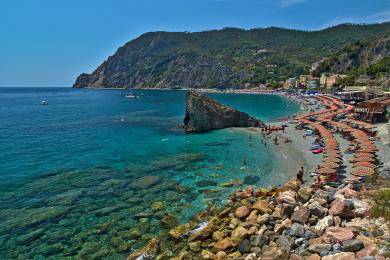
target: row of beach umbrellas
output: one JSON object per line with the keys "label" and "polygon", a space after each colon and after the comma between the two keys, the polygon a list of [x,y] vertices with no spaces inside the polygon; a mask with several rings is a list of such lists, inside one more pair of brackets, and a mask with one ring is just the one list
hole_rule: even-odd
{"label": "row of beach umbrellas", "polygon": [[354,155],[351,173],[356,176],[369,176],[375,174],[376,170],[376,146],[369,138],[367,134],[362,130],[351,127],[351,125],[367,130],[371,130],[374,126],[370,124],[352,119],[349,119],[344,122],[333,121],[333,118],[341,114],[350,114],[353,110],[353,106],[345,104],[338,99],[326,96],[316,96],[316,98],[322,102],[327,109],[320,111],[313,112],[300,116],[296,119],[308,125],[317,130],[324,143],[323,163],[319,165],[316,173],[327,176],[335,176],[342,163],[342,158],[337,140],[334,137],[330,130],[329,130],[320,123],[307,120],[310,119],[314,119],[323,123],[327,123],[339,128],[348,133],[353,137],[357,144],[358,149],[356,150]]}

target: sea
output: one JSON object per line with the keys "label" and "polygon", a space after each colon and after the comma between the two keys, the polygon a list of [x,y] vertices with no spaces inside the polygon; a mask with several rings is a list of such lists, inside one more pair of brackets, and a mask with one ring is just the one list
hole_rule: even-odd
{"label": "sea", "polygon": [[[183,123],[185,108],[185,91],[144,90],[131,91],[140,98],[127,98],[128,91],[61,88],[0,88],[0,259],[68,259],[79,258],[102,259],[124,259],[129,253],[145,244],[151,238],[164,235],[173,227],[189,220],[196,213],[214,205],[222,205],[228,196],[237,189],[250,186],[267,187],[280,185],[288,176],[282,176],[276,171],[278,163],[271,144],[264,146],[260,136],[239,128],[219,130],[200,134],[185,134],[179,126]],[[207,94],[220,102],[238,109],[266,122],[274,122],[279,119],[299,112],[299,105],[280,95],[238,94],[214,94]],[[47,101],[49,105],[41,105],[41,101]]]}

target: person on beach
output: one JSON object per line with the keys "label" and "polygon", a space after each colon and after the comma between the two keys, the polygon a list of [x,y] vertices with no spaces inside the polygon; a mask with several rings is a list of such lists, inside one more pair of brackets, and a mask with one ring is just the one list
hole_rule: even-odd
{"label": "person on beach", "polygon": [[302,183],[304,183],[303,176],[304,178],[304,170],[302,165],[301,167],[297,174],[297,179]]}

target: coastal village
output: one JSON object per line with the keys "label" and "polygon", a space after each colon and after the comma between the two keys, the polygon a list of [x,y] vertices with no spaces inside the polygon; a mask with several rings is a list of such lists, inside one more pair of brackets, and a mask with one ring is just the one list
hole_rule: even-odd
{"label": "coastal village", "polygon": [[[308,76],[301,76],[299,80],[293,79],[286,80],[286,89],[270,92],[284,95],[301,104],[305,111],[292,118],[281,119],[278,123],[249,128],[253,134],[260,134],[275,146],[295,146],[305,150],[303,155],[311,162],[297,170],[297,176],[284,185],[268,189],[252,187],[238,190],[227,199],[223,207],[213,206],[200,213],[191,221],[171,229],[166,237],[152,239],[146,246],[132,253],[127,259],[236,259],[253,260],[257,259],[324,260],[358,260],[390,259],[389,199],[389,184],[390,156],[388,120],[390,97],[385,89],[365,86],[353,87],[346,87],[341,91],[325,94],[309,89],[318,80]],[[328,89],[344,75],[323,75],[319,81],[323,84],[322,88]],[[238,93],[245,93],[254,91],[243,90]],[[260,89],[258,93],[269,93]]]}

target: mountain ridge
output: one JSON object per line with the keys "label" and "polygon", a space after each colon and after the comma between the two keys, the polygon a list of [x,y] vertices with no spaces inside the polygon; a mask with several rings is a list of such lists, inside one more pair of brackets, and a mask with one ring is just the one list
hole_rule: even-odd
{"label": "mountain ridge", "polygon": [[335,53],[347,44],[364,40],[374,40],[381,37],[390,32],[390,22],[377,24],[361,25],[343,24],[317,31],[306,31],[274,27],[255,29],[223,28],[225,29],[199,32],[166,32],[162,31],[146,33],[118,48],[116,52],[106,60],[91,74],[80,74],[73,87],[120,88],[170,88],[174,87],[197,88],[202,88],[226,86],[243,87],[248,85],[269,84],[274,84],[286,78],[309,72],[311,64],[325,57]]}

